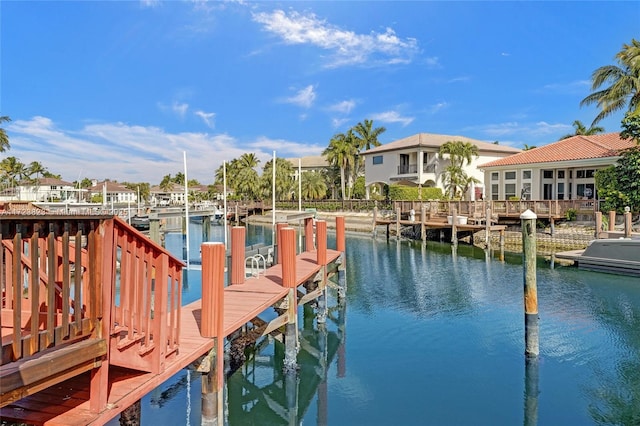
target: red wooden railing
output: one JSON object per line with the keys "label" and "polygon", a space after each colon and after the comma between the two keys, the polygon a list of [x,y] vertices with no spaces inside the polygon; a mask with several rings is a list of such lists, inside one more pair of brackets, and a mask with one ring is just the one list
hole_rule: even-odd
{"label": "red wooden railing", "polygon": [[45,350],[88,338],[108,339],[109,345],[107,364],[157,373],[163,371],[166,360],[177,353],[179,343],[182,262],[119,218],[112,216],[65,216],[38,213],[38,215],[19,215],[5,214],[0,217],[0,281],[2,296],[0,322],[2,333],[2,364],[15,362]]}

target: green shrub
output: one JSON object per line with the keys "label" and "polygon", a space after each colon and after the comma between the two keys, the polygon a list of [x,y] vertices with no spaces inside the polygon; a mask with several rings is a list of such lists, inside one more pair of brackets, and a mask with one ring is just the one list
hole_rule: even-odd
{"label": "green shrub", "polygon": [[427,187],[423,187],[421,190],[421,198],[419,197],[420,193],[420,188],[401,185],[390,185],[388,193],[390,200],[399,200],[416,201],[420,199],[424,200],[437,199],[442,199],[443,196],[441,188]]}
{"label": "green shrub", "polygon": [[565,218],[569,221],[573,221],[576,220],[577,216],[577,210],[573,208],[568,208],[565,214]]}

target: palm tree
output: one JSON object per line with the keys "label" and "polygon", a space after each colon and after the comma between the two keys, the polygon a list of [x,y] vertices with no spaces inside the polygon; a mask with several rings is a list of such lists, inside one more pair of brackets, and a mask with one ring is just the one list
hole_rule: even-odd
{"label": "palm tree", "polygon": [[386,127],[381,127],[373,128],[373,120],[369,120],[365,119],[364,123],[360,122],[353,127],[353,131],[355,132],[355,137],[358,142],[358,146],[359,150],[368,150],[374,147],[380,146],[381,144],[378,140],[379,135],[386,131]]}
{"label": "palm tree", "polygon": [[31,175],[35,175],[36,177],[36,181],[41,177],[39,176],[43,174],[47,171],[46,169],[40,162],[34,161],[29,164],[29,165],[27,169],[27,173],[31,176]]}
{"label": "palm tree", "polygon": [[[592,126],[613,113],[627,106],[629,111],[640,111],[640,42],[632,38],[630,45],[623,44],[623,48],[616,56],[619,66],[613,65],[606,65],[595,70],[592,75],[592,93],[583,99],[580,104],[581,106],[595,104],[600,108],[600,112],[593,121]],[[606,84],[611,84],[606,88],[598,90]]]}
{"label": "palm tree", "polygon": [[346,190],[346,182],[345,177],[351,166],[353,166],[357,153],[357,148],[353,141],[353,133],[350,129],[347,134],[341,133],[334,135],[330,141],[329,146],[324,150],[322,155],[326,157],[329,163],[340,168],[340,172],[341,194],[343,199],[347,199]]}
{"label": "palm tree", "polygon": [[[4,128],[0,127],[0,152],[3,152],[9,149],[10,149],[10,145],[8,136],[6,133]],[[10,122],[11,121],[10,117],[6,116],[0,116],[0,123],[6,122]]]}
{"label": "palm tree", "polygon": [[575,120],[572,124],[576,131],[572,134],[568,134],[563,136],[558,140],[566,139],[578,135],[583,135],[587,136],[602,133],[606,130],[603,127],[591,125],[588,130],[580,120]]}
{"label": "palm tree", "polygon": [[476,181],[468,176],[464,170],[464,164],[470,165],[474,157],[479,157],[478,147],[470,142],[458,141],[448,141],[440,147],[439,152],[441,156],[449,155],[450,163],[443,171],[441,178],[445,189],[451,198],[460,197],[464,197],[471,183]]}
{"label": "palm tree", "polygon": [[173,188],[173,182],[170,174],[166,175],[165,175],[159,185],[160,189],[164,192],[170,192]]}
{"label": "palm tree", "polygon": [[537,147],[538,146],[532,145],[524,144],[523,149],[525,151],[533,149]]}
{"label": "palm tree", "polygon": [[[281,158],[276,158],[275,166],[276,168],[275,185],[276,199],[281,200],[288,200],[291,198],[294,187],[293,171],[293,166],[288,160]],[[271,160],[266,162],[263,168],[263,172],[261,178],[262,195],[266,197],[272,194],[272,190],[273,160]]]}
{"label": "palm tree", "polygon": [[327,187],[324,176],[319,172],[313,171],[303,172],[302,177],[301,185],[302,189],[302,198],[305,199],[316,200],[321,199],[325,197],[327,192]]}

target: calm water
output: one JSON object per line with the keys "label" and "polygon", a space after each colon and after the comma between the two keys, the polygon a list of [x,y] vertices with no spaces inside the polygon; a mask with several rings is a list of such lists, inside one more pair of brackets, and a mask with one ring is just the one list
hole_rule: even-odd
{"label": "calm water", "polygon": [[[335,292],[330,293],[331,315],[325,327],[316,325],[311,308],[300,313],[301,341],[299,382],[292,387],[281,374],[283,345],[267,340],[227,382],[227,423],[235,425],[262,424],[397,425],[536,425],[640,424],[640,279],[560,268],[552,269],[540,260],[537,277],[540,318],[540,355],[538,363],[524,367],[523,278],[521,255],[506,255],[503,261],[498,254],[460,245],[455,253],[450,246],[437,243],[388,242],[350,234],[347,241],[347,304],[337,308]],[[146,425],[201,424],[199,374],[183,371],[143,400],[142,424]],[[200,297],[200,270],[190,270],[184,292],[185,304]],[[271,240],[271,228],[252,227],[247,230],[250,243]],[[191,257],[196,264],[200,242],[198,225],[191,224]],[[167,235],[167,247],[174,252],[181,251],[182,236]],[[222,240],[221,227],[212,227],[211,240]]]}

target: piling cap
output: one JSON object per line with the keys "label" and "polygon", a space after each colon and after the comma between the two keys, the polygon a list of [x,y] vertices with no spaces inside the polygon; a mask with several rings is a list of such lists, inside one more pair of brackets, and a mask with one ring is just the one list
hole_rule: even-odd
{"label": "piling cap", "polygon": [[520,215],[520,219],[537,219],[537,215],[532,211],[529,208]]}

